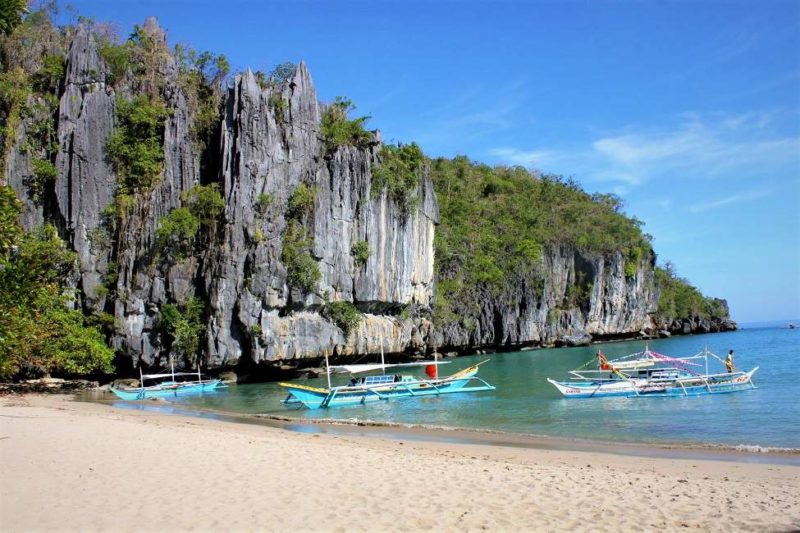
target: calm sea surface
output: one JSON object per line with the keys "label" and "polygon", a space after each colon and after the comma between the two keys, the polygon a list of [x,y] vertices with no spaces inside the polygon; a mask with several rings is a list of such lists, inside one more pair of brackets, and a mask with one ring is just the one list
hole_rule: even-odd
{"label": "calm sea surface", "polygon": [[[279,402],[286,394],[275,384],[235,385],[218,393],[179,400],[186,407],[198,406],[230,413],[275,414],[302,419],[345,419],[497,430],[535,435],[645,443],[775,447],[800,449],[800,383],[796,370],[800,361],[800,329],[789,329],[782,323],[744,325],[741,331],[649,341],[650,347],[658,352],[677,357],[695,354],[705,347],[723,357],[730,348],[735,349],[737,367],[744,370],[760,367],[754,378],[757,389],[737,393],[675,398],[626,398],[564,399],[545,378],[567,379],[567,373],[593,358],[598,347],[550,349],[461,357],[440,368],[442,374],[449,374],[487,357],[492,360],[482,366],[479,375],[498,388],[494,391],[397,400],[372,405],[312,410],[285,407]],[[644,342],[630,341],[599,346],[611,359],[644,349]],[[325,386],[325,377],[299,381],[310,385]],[[710,370],[725,371],[720,362],[709,359]],[[337,376],[335,384],[344,384],[347,377]]]}

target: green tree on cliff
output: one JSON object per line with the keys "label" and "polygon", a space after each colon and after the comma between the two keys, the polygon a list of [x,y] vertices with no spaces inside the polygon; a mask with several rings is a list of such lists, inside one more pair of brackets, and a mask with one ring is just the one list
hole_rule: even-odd
{"label": "green tree on cliff", "polygon": [[7,35],[11,33],[22,21],[23,16],[28,12],[27,5],[27,0],[0,0],[0,34]]}

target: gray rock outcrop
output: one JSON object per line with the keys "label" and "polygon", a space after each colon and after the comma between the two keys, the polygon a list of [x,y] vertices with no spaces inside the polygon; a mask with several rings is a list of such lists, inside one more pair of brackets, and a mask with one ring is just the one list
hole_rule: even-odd
{"label": "gray rock outcrop", "polygon": [[604,256],[587,255],[569,245],[549,249],[544,255],[541,265],[520,279],[509,289],[500,294],[486,293],[478,297],[481,312],[479,321],[456,322],[443,329],[436,341],[446,349],[469,348],[490,346],[511,347],[530,345],[583,345],[595,340],[638,336],[642,332],[652,332],[655,327],[651,316],[656,311],[658,296],[654,281],[653,257],[643,260],[632,277],[626,277],[624,259],[621,253]]}
{"label": "gray rock outcrop", "polygon": [[[322,110],[306,66],[301,62],[294,76],[282,87],[261,87],[251,71],[235,77],[226,97],[221,146],[221,180],[227,205],[220,240],[225,244],[212,250],[205,277],[211,308],[207,349],[210,360],[216,364],[233,364],[245,354],[254,362],[319,356],[322,352],[349,354],[376,352],[382,341],[385,351],[404,351],[409,345],[411,331],[427,327],[424,321],[418,324],[381,314],[412,304],[428,306],[433,296],[433,234],[439,216],[431,181],[424,176],[417,191],[421,207],[407,214],[384,193],[371,194],[371,168],[377,160],[378,142],[372,148],[340,147],[328,155],[320,133]],[[319,262],[321,277],[316,293],[292,295],[281,256],[282,236],[287,226],[286,206],[292,193],[301,183],[313,187],[315,199],[309,226],[313,257]],[[347,301],[370,313],[349,338],[318,313],[326,298],[332,301]],[[370,252],[365,266],[355,265],[352,246],[365,240]],[[276,98],[286,103],[282,114],[275,111]],[[263,194],[270,199],[268,206],[259,205]],[[290,304],[297,312],[286,312]]]}

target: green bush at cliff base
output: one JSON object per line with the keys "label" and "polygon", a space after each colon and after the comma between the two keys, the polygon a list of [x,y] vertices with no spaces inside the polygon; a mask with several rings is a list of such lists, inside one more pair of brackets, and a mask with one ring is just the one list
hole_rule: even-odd
{"label": "green bush at cliff base", "polygon": [[22,233],[22,229],[19,225],[18,220],[19,215],[22,211],[23,206],[17,197],[13,189],[7,186],[0,186],[0,260],[6,260],[11,249],[16,243]]}
{"label": "green bush at cliff base", "polygon": [[322,316],[340,328],[346,338],[357,328],[362,318],[362,314],[358,310],[351,302],[345,301],[338,301],[336,302],[327,302],[323,307],[321,312]]}
{"label": "green bush at cliff base", "polygon": [[128,101],[122,98],[117,98],[117,128],[107,142],[106,149],[109,161],[118,175],[122,192],[128,193],[149,189],[161,176],[164,161],[163,140],[165,121],[169,114],[164,105],[158,100],[150,100],[147,96],[139,95]]}
{"label": "green bush at cliff base", "polygon": [[187,363],[192,364],[196,359],[204,327],[202,321],[204,306],[201,300],[193,297],[188,300],[184,305],[178,306],[171,304],[165,304],[161,307],[160,316],[162,332],[167,336],[166,342],[171,343],[172,349],[185,359]]}
{"label": "green bush at cliff base", "polygon": [[[113,351],[106,346],[104,337],[97,327],[90,326],[81,312],[72,308],[74,304],[74,294],[66,289],[67,279],[73,275],[77,262],[77,255],[66,249],[52,226],[46,226],[32,233],[24,233],[18,229],[0,232],[0,243],[5,242],[0,260],[0,378],[7,379],[26,374],[34,375],[46,373],[69,375],[111,371]],[[20,205],[9,201],[9,187],[0,187],[0,218],[4,219],[15,211],[18,217]]]}
{"label": "green bush at cliff base", "polygon": [[287,284],[291,287],[301,290],[306,293],[314,292],[321,277],[318,263],[314,260],[310,253],[310,249],[313,243],[305,228],[294,221],[290,221],[284,233],[282,246],[281,259],[287,270]]}
{"label": "green bush at cliff base", "polygon": [[364,125],[370,117],[366,116],[350,119],[349,115],[355,108],[351,101],[343,97],[338,97],[324,111],[320,130],[328,149],[332,151],[341,146],[353,146],[366,149],[373,141],[373,135],[365,129]]}

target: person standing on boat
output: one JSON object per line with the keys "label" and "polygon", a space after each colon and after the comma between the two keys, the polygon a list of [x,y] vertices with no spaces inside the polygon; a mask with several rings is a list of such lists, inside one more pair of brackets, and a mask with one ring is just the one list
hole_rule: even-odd
{"label": "person standing on boat", "polygon": [[601,370],[605,370],[609,369],[608,361],[606,357],[602,352],[603,351],[598,350],[596,354]]}
{"label": "person standing on boat", "polygon": [[734,368],[733,358],[734,352],[731,348],[729,351],[725,361],[726,368],[728,373],[732,373]]}

